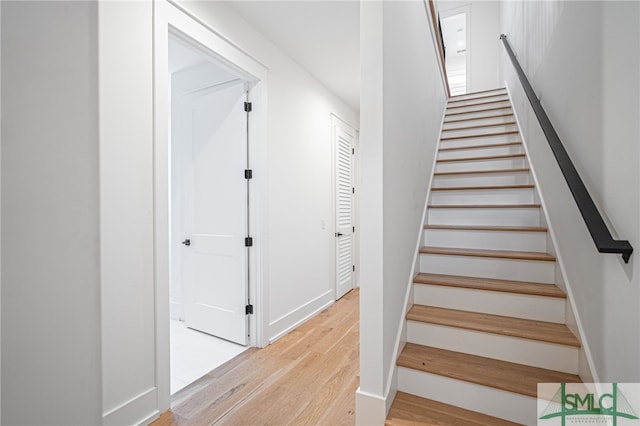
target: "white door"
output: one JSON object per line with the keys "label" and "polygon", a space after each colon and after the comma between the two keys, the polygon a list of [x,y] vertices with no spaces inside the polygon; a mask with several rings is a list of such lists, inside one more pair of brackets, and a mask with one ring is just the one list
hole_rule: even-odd
{"label": "white door", "polygon": [[185,290],[186,294],[185,321],[187,326],[243,345],[247,345],[247,322],[245,310],[247,298],[247,250],[245,246],[247,223],[247,185],[244,178],[247,156],[246,114],[244,110],[245,93],[243,84],[239,82],[230,86],[214,88],[185,100],[188,124],[186,134],[191,144],[191,155],[190,168],[186,172],[184,198],[186,236],[183,249]]}
{"label": "white door", "polygon": [[354,224],[353,218],[354,208],[353,155],[355,132],[351,127],[335,118],[333,126],[333,130],[335,149],[335,168],[336,220],[336,300],[354,288]]}

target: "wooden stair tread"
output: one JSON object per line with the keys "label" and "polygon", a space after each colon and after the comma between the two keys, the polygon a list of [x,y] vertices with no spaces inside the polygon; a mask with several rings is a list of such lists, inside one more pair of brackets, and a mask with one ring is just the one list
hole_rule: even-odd
{"label": "wooden stair tread", "polygon": [[452,128],[442,129],[443,132],[446,131],[470,130],[491,127],[508,126],[518,124],[514,121],[509,121],[511,122],[500,123],[490,124],[471,126],[460,127]]}
{"label": "wooden stair tread", "polygon": [[526,339],[576,347],[580,347],[580,343],[573,333],[563,324],[503,316],[420,305],[413,305],[407,315],[408,320],[441,325]]}
{"label": "wooden stair tread", "polygon": [[504,94],[507,94],[506,89],[507,88],[503,87],[501,88],[489,89],[480,91],[467,93],[459,95],[450,96],[449,99],[453,99],[465,96],[470,96],[478,94],[485,93],[501,91],[505,90]]}
{"label": "wooden stair tread", "polygon": [[508,109],[512,109],[512,105],[501,107],[487,108],[470,111],[460,112],[445,113],[445,117],[461,115],[468,114],[480,113],[484,112],[501,110]]}
{"label": "wooden stair tread", "polygon": [[456,205],[444,205],[446,204],[438,205],[428,205],[428,208],[540,208],[542,205],[534,203],[532,204],[480,204]]}
{"label": "wooden stair tread", "polygon": [[464,108],[474,106],[488,105],[498,103],[510,102],[508,98],[505,99],[481,102],[470,104],[465,105],[447,106],[447,110],[453,109]]}
{"label": "wooden stair tread", "polygon": [[520,189],[533,189],[535,186],[532,184],[517,184],[515,185],[496,185],[474,186],[467,186],[445,187],[432,187],[431,190],[434,191],[445,191],[468,190],[497,190]]}
{"label": "wooden stair tread", "polygon": [[544,261],[556,261],[555,257],[547,253],[539,252],[516,251],[500,250],[477,249],[437,247],[428,246],[420,248],[420,253],[427,254],[439,254],[446,255],[467,256],[482,257],[499,258],[521,260]]}
{"label": "wooden stair tread", "polygon": [[424,229],[458,230],[469,230],[492,231],[522,232],[546,232],[549,230],[545,227],[533,226],[499,226],[477,225],[425,225]]}
{"label": "wooden stair tread", "polygon": [[464,409],[403,392],[398,391],[388,414],[385,424],[387,426],[414,426],[419,424],[437,426],[513,426],[518,424],[509,421],[493,417],[480,413]]}
{"label": "wooden stair tread", "polygon": [[516,142],[500,143],[489,144],[475,145],[469,145],[457,147],[439,148],[438,152],[443,152],[461,150],[483,149],[490,148],[497,148],[517,145],[521,145],[523,143],[520,141],[514,141]]}
{"label": "wooden stair tread", "polygon": [[414,283],[472,289],[530,295],[547,297],[566,298],[566,294],[561,289],[554,285],[529,282],[473,277],[426,273],[420,273],[414,277]]}
{"label": "wooden stair tread", "polygon": [[407,343],[397,361],[397,365],[425,372],[512,392],[531,397],[537,398],[537,383],[577,383],[582,382],[577,375],[535,367],[441,349],[411,343]]}
{"label": "wooden stair tread", "polygon": [[443,124],[470,121],[488,119],[500,118],[514,116],[514,114],[512,113],[506,113],[504,114],[499,114],[491,116],[482,117],[462,118],[464,119],[447,120],[443,121]]}
{"label": "wooden stair tread", "polygon": [[471,157],[452,158],[446,159],[439,159],[435,162],[439,163],[452,162],[473,161],[494,160],[498,159],[521,158],[525,157],[525,153],[520,153],[516,154],[495,155],[491,156]]}
{"label": "wooden stair tread", "polygon": [[517,134],[519,133],[518,129],[513,131],[508,131],[491,133],[481,134],[466,135],[451,137],[442,138],[439,140],[443,141],[447,141],[461,139],[468,139],[485,137],[489,137],[509,135]]}
{"label": "wooden stair tread", "polygon": [[434,176],[448,176],[458,175],[481,174],[490,174],[513,173],[519,173],[528,172],[531,170],[528,168],[514,168],[510,169],[501,169],[487,170],[465,171],[438,172],[434,172]]}

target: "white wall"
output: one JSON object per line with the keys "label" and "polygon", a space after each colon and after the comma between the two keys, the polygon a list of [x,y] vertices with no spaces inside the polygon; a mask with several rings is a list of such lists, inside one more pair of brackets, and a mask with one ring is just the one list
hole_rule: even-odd
{"label": "white wall", "polygon": [[361,135],[362,188],[361,195],[362,244],[361,311],[361,380],[357,400],[357,423],[384,423],[385,409],[374,409],[367,405],[367,397],[374,407],[377,402],[389,402],[395,392],[392,374],[395,369],[396,343],[402,323],[406,296],[412,276],[413,261],[422,221],[423,212],[445,101],[445,93],[429,23],[430,18],[423,2],[362,2],[361,7],[362,46]]}
{"label": "white wall", "polygon": [[[266,247],[264,284],[268,287],[268,324],[266,335],[269,340],[275,339],[314,313],[331,303],[333,296],[333,260],[331,255],[334,242],[334,215],[332,209],[331,164],[332,158],[330,114],[333,113],[358,128],[357,114],[269,41],[251,27],[230,8],[219,2],[198,2],[184,1],[184,5],[218,31],[231,39],[268,66],[268,170],[254,170],[255,179],[268,179],[265,198],[268,205],[265,220],[266,234],[261,236]],[[323,219],[327,224],[326,229],[320,229]]]}
{"label": "white wall", "polygon": [[470,35],[470,43],[467,47],[467,52],[470,56],[470,67],[467,71],[467,77],[469,84],[469,91],[474,92],[501,87],[502,82],[501,71],[499,64],[500,42],[499,38],[500,32],[500,1],[483,1],[437,0],[436,4],[440,13],[451,11],[468,6],[471,17],[467,17],[467,24]]}
{"label": "white wall", "polygon": [[534,88],[596,204],[616,237],[629,240],[636,250],[627,265],[618,256],[598,253],[516,78],[507,57],[503,54],[504,71],[523,130],[559,249],[559,256],[566,269],[567,286],[575,304],[577,317],[582,326],[595,379],[602,381],[636,382],[640,380],[640,333],[637,326],[640,321],[640,262],[636,254],[640,246],[640,171],[638,167],[640,151],[640,85],[640,5],[636,2],[504,2],[502,9],[503,31],[507,36]]}
{"label": "white wall", "polygon": [[98,151],[97,8],[94,2],[2,2],[2,231],[2,390],[3,424],[90,425],[99,424],[101,407],[100,334]]}
{"label": "white wall", "polygon": [[152,5],[150,1],[136,2],[99,2],[100,118],[100,205],[102,317],[102,366],[103,384],[102,405],[105,424],[120,424],[143,420],[153,413],[156,404],[155,349],[154,226],[153,206],[152,47]]}

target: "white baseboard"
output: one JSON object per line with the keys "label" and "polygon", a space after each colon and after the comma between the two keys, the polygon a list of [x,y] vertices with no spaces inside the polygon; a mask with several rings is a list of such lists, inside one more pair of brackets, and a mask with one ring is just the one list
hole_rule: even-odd
{"label": "white baseboard", "polygon": [[356,391],[356,396],[355,400],[356,404],[356,416],[355,424],[358,426],[379,426],[384,425],[386,419],[387,409],[387,399],[377,395],[375,395],[365,392],[358,388]]}
{"label": "white baseboard", "polygon": [[156,404],[157,400],[157,387],[152,388],[143,392],[135,397],[103,414],[103,426],[111,426],[134,425],[147,424],[157,416],[159,415]]}
{"label": "white baseboard", "polygon": [[270,323],[269,324],[269,336],[268,340],[270,344],[274,342],[291,331],[316,315],[323,310],[327,308],[335,302],[333,298],[333,290],[329,290],[324,293]]}

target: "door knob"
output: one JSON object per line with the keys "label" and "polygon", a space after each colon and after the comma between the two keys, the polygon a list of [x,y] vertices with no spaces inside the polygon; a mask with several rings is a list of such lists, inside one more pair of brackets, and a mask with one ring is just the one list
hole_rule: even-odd
{"label": "door knob", "polygon": [[186,239],[181,243],[186,246],[190,246],[191,244],[191,243],[190,239]]}
{"label": "door knob", "polygon": [[344,235],[343,234],[339,232],[338,231],[335,235],[337,236],[335,237],[339,237]]}

